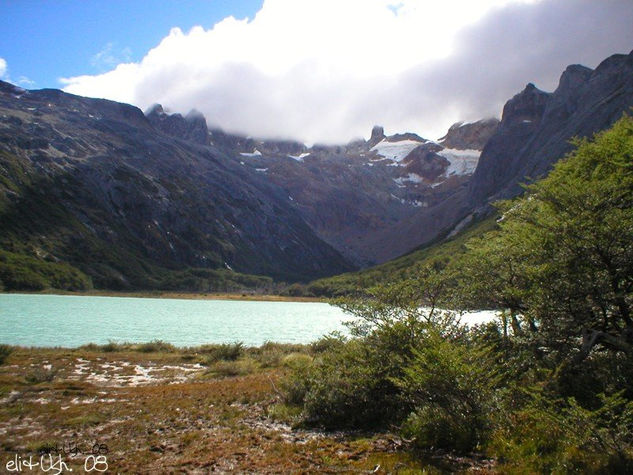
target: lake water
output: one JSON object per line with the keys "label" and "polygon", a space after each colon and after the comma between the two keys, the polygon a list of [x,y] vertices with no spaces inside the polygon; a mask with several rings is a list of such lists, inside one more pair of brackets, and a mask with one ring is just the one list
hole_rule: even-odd
{"label": "lake water", "polygon": [[203,344],[240,341],[247,345],[260,345],[267,341],[302,343],[309,343],[330,332],[343,329],[342,321],[349,319],[339,308],[323,303],[206,300],[77,296],[0,294],[0,342],[14,345],[74,347],[91,342],[102,344],[109,342],[146,342],[156,339],[164,340],[178,346],[190,346]]}
{"label": "lake water", "polygon": [[[158,339],[180,346],[193,346],[208,343],[223,343],[240,341],[249,346],[258,346],[267,341],[290,343],[309,343],[330,332],[347,330],[341,323],[351,318],[336,307],[323,303],[205,300],[42,295],[0,294],[0,343],[25,346],[47,346],[76,347],[90,342],[104,344],[110,342],[147,342]],[[488,320],[493,316],[489,313],[472,314],[464,319],[470,323]]]}

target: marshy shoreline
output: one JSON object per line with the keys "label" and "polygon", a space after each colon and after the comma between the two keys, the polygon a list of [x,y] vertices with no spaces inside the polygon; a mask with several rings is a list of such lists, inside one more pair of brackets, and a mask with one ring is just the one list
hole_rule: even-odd
{"label": "marshy shoreline", "polygon": [[110,471],[124,473],[171,472],[197,473],[220,472],[291,473],[321,472],[384,473],[407,473],[473,470],[490,474],[494,466],[492,461],[476,457],[455,457],[445,453],[415,454],[406,441],[391,433],[329,432],[297,426],[298,417],[282,403],[280,393],[284,378],[294,365],[318,357],[318,343],[308,345],[267,343],[259,347],[245,347],[239,343],[180,348],[159,341],[140,344],[85,345],[77,348],[38,348],[12,347],[0,369],[0,467],[17,458],[38,460],[42,455],[58,457],[76,472],[83,473],[85,463],[95,447]]}

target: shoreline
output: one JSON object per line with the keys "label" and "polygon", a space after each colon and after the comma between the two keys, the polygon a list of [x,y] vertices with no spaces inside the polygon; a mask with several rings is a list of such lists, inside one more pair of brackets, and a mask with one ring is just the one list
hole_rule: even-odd
{"label": "shoreline", "polygon": [[171,299],[200,300],[224,300],[247,301],[290,302],[308,302],[327,303],[328,299],[316,297],[303,297],[285,296],[270,294],[251,294],[243,292],[233,293],[218,293],[210,292],[206,293],[192,292],[162,291],[132,291],[128,292],[122,291],[101,290],[79,291],[67,291],[52,289],[41,291],[1,291],[0,294],[47,295],[101,297],[142,298]]}

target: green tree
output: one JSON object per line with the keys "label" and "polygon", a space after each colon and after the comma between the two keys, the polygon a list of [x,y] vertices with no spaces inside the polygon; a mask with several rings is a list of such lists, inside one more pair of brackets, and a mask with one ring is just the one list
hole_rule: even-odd
{"label": "green tree", "polygon": [[626,115],[610,129],[597,135],[591,140],[576,140],[576,149],[556,165],[548,177],[528,187],[525,196],[499,205],[503,213],[499,230],[472,244],[470,252],[457,265],[458,271],[463,271],[462,285],[463,301],[467,304],[478,298],[510,310],[511,316],[521,315],[533,333],[532,338],[563,356],[573,352],[576,363],[582,361],[595,349],[604,349],[633,356],[633,321],[632,316],[633,292],[633,120]]}

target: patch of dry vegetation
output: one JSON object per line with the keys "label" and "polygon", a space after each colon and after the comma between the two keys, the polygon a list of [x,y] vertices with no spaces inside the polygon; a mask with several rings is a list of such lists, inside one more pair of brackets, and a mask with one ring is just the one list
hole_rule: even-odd
{"label": "patch of dry vegetation", "polygon": [[420,460],[412,456],[398,437],[387,434],[329,433],[291,428],[292,414],[281,404],[278,389],[280,380],[288,369],[311,360],[317,354],[310,345],[286,345],[269,343],[257,348],[218,345],[180,349],[156,342],[145,345],[113,344],[103,346],[91,345],[76,349],[38,349],[14,348],[0,367],[0,467],[15,457],[39,457],[40,451],[64,449],[63,459],[73,471],[82,473],[86,453],[73,453],[73,446],[87,453],[96,446],[107,458],[109,470],[118,473],[219,472],[245,471],[259,473],[281,473],[363,471],[418,473],[422,466]]}

